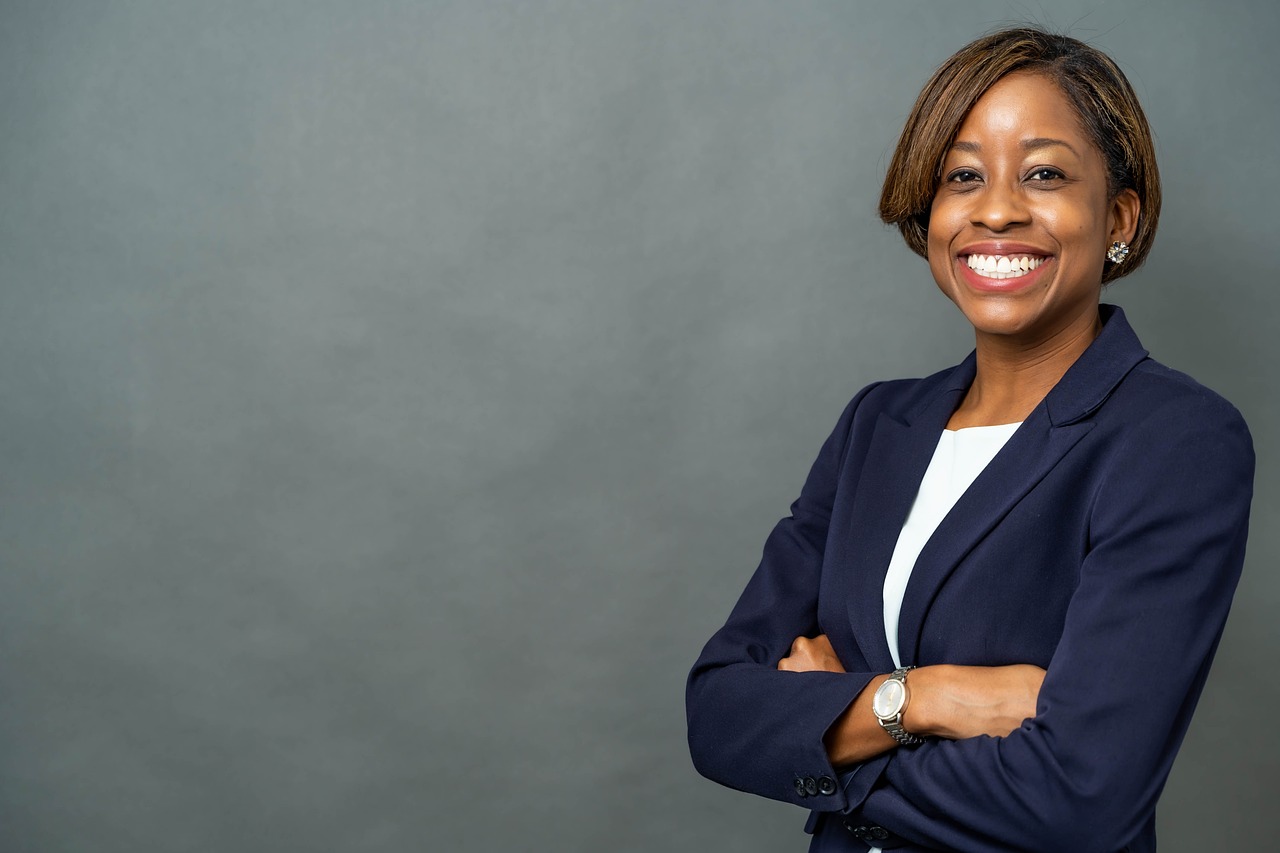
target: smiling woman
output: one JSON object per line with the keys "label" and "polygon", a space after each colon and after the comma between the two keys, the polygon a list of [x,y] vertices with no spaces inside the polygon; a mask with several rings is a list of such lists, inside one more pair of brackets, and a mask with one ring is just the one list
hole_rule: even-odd
{"label": "smiling woman", "polygon": [[816,851],[1153,851],[1155,806],[1207,675],[1242,567],[1254,463],[1251,439],[1240,414],[1220,396],[1149,358],[1118,308],[1100,304],[1102,286],[1139,265],[1150,249],[1161,201],[1150,131],[1129,83],[1111,60],[1078,40],[1017,28],[966,45],[933,75],[911,113],[886,178],[880,212],[928,262],[934,281],[974,329],[975,350],[963,363],[923,379],[876,383],[854,397],[818,456],[799,499],[769,537],[762,562],[721,630],[710,639],[690,674],[687,691],[690,748],[699,771],[726,785],[807,807]]}

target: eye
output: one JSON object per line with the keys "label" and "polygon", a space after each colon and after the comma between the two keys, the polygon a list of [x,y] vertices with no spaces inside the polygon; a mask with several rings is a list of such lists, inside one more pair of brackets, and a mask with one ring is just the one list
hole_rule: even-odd
{"label": "eye", "polygon": [[1052,167],[1038,167],[1028,174],[1028,179],[1035,181],[1052,181],[1064,179],[1063,173]]}
{"label": "eye", "polygon": [[962,168],[955,170],[948,174],[946,180],[950,183],[969,183],[980,179],[980,175],[972,169]]}

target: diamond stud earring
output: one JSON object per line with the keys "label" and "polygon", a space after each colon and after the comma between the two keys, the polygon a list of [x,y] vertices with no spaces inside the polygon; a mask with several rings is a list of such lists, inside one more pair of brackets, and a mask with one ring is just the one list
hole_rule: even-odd
{"label": "diamond stud earring", "polygon": [[1122,263],[1126,258],[1130,251],[1128,243],[1124,241],[1117,241],[1112,243],[1106,253],[1107,259],[1113,263],[1118,264]]}

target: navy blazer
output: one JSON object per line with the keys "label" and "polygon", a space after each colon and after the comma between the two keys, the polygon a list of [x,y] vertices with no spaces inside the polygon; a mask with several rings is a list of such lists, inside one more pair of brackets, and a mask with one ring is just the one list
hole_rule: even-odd
{"label": "navy blazer", "polygon": [[[870,844],[905,851],[1153,851],[1155,806],[1206,678],[1242,567],[1255,461],[1250,436],[1238,411],[1214,392],[1149,358],[1118,307],[1103,305],[1103,330],[958,501],[919,555],[902,602],[898,640],[903,665],[1032,663],[1047,669],[1035,716],[1005,738],[932,739],[836,772],[823,745],[824,733],[872,678],[894,669],[884,634],[881,590],[892,551],[942,430],[973,380],[975,358],[925,379],[875,383],[854,397],[821,450],[798,499],[767,540],[762,560],[724,626],[709,641],[689,676],[686,693],[690,750],[698,771],[721,784],[812,809],[812,851],[866,851]],[[848,673],[776,671],[795,637],[826,633]]]}

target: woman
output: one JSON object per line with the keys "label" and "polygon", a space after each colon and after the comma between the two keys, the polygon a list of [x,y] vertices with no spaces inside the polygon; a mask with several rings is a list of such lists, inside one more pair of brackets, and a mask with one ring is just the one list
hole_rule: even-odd
{"label": "woman", "polygon": [[926,378],[873,384],[853,398],[822,450],[796,503],[768,539],[761,564],[723,627],[710,640],[688,678],[690,749],[699,772],[725,785],[810,808],[811,851],[1154,851],[1154,808],[1206,677],[1242,566],[1253,472],[1252,441],[1238,412],[1220,396],[1148,358],[1119,308],[1099,304],[1102,286],[1139,266],[1151,247],[1161,201],[1151,134],[1130,85],[1110,58],[1076,40],[1018,28],[977,40],[948,60],[927,84],[907,121],[885,181],[880,211],[925,258],[939,287],[974,328],[976,348],[964,363]]}

